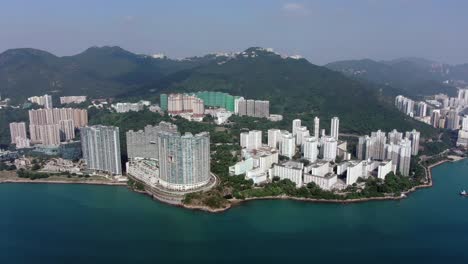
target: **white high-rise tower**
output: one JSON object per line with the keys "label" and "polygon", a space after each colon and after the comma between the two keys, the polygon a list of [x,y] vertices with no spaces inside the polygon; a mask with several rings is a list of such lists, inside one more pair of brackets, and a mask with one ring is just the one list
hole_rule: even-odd
{"label": "white high-rise tower", "polygon": [[84,127],[80,129],[83,158],[85,161],[88,169],[104,172],[115,175],[121,175],[122,173],[120,149],[119,128],[118,127],[95,125],[97,126]]}
{"label": "white high-rise tower", "polygon": [[293,136],[295,136],[298,128],[301,127],[301,120],[299,119],[294,119],[292,122],[292,132]]}
{"label": "white high-rise tower", "polygon": [[338,140],[339,134],[339,118],[337,117],[333,117],[331,120],[331,127],[330,136],[334,138],[336,140]]}
{"label": "white high-rise tower", "polygon": [[319,127],[320,119],[317,117],[315,117],[314,120],[314,137],[317,139],[319,139],[320,136],[319,131]]}
{"label": "white high-rise tower", "polygon": [[305,138],[302,146],[303,152],[303,157],[311,162],[315,162],[319,153],[318,148],[318,140],[314,137],[313,137],[310,136]]}

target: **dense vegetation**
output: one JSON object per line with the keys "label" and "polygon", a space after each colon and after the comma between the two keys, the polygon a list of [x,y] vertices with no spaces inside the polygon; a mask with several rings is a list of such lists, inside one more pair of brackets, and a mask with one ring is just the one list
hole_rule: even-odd
{"label": "dense vegetation", "polygon": [[16,170],[16,166],[14,165],[8,165],[4,162],[0,162],[0,171],[11,171]]}
{"label": "dense vegetation", "polygon": [[44,51],[33,49],[11,49],[0,54],[0,92],[3,97],[10,97],[15,102],[21,101],[30,96],[51,93],[55,95],[87,95],[93,97],[113,97],[120,94],[130,92],[137,87],[152,83],[168,74],[192,68],[210,62],[210,58],[194,58],[186,60],[155,59],[149,56],[137,55],[117,47],[92,47],[81,53],[73,56],[59,57]]}
{"label": "dense vegetation", "polygon": [[249,48],[245,52],[234,57],[218,57],[210,55],[203,57],[180,61],[153,58],[134,54],[117,47],[93,47],[78,55],[66,57],[57,57],[46,52],[29,49],[10,50],[0,54],[0,86],[2,95],[19,100],[31,95],[36,95],[54,91],[53,95],[66,94],[83,94],[94,97],[123,97],[153,98],[159,92],[212,90],[223,91],[249,98],[270,100],[272,112],[284,114],[286,122],[296,117],[306,120],[316,115],[327,121],[334,116],[339,116],[342,120],[340,125],[343,131],[365,133],[379,129],[388,131],[394,128],[405,130],[414,128],[430,133],[432,129],[401,114],[388,102],[389,98],[370,85],[353,80],[326,68],[314,65],[304,59],[283,58],[277,54],[258,48]]}
{"label": "dense vegetation", "polygon": [[[411,96],[420,96],[431,95],[439,93],[445,93],[453,96],[456,95],[456,88],[442,82],[448,79],[462,80],[467,78],[468,68],[466,65],[440,65],[435,62],[422,59],[412,58],[403,58],[391,61],[375,61],[368,59],[358,60],[340,61],[327,64],[326,67],[343,73],[351,77],[384,85],[383,89],[389,89],[393,87],[401,90],[403,94]],[[465,76],[461,77],[460,72],[464,72]]]}
{"label": "dense vegetation", "polygon": [[139,191],[144,191],[145,189],[145,188],[144,184],[139,181],[136,181],[131,178],[128,178],[127,184],[131,189]]}
{"label": "dense vegetation", "polygon": [[[264,99],[270,100],[271,112],[283,114],[286,122],[299,117],[310,124],[314,116],[318,116],[324,121],[323,125],[328,129],[328,120],[335,115],[340,117],[340,127],[343,131],[361,133],[367,133],[374,130],[380,129],[389,131],[394,128],[401,130],[406,130],[414,128],[430,133],[434,131],[431,127],[417,122],[397,111],[392,104],[394,98],[388,98],[379,93],[376,89],[371,88],[360,82],[352,80],[339,73],[311,64],[307,60],[283,59],[279,55],[256,48],[250,48],[244,52],[250,56],[240,55],[221,64],[210,64],[193,69],[176,81],[169,82],[163,90],[168,91],[197,91],[204,90],[223,91],[235,95],[240,95],[247,98]],[[135,93],[145,93],[144,89]]]}
{"label": "dense vegetation", "polygon": [[17,171],[17,176],[21,178],[27,178],[33,180],[37,179],[48,178],[50,175],[51,174],[39,172],[31,170],[26,170],[22,168],[18,170]]}
{"label": "dense vegetation", "polygon": [[0,149],[7,148],[11,141],[10,135],[9,124],[9,123],[14,122],[28,121],[28,115],[27,110],[19,109],[0,109]]}
{"label": "dense vegetation", "polygon": [[448,130],[441,130],[440,134],[441,132],[440,141],[438,137],[429,142],[425,142],[423,146],[423,151],[419,154],[423,155],[427,155],[429,156],[438,154],[456,145],[457,137],[458,137],[456,132]]}

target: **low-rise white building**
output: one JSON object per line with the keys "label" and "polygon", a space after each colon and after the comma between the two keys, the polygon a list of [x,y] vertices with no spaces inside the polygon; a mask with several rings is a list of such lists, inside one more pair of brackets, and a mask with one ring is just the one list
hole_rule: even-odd
{"label": "low-rise white building", "polygon": [[334,184],[336,184],[337,180],[337,175],[332,173],[329,173],[323,176],[314,175],[310,174],[304,173],[304,184],[309,184],[307,183],[313,182],[322,189],[326,190],[330,190],[332,189]]}
{"label": "low-rise white building", "polygon": [[386,175],[392,171],[392,161],[390,160],[386,160],[381,162],[380,163],[378,166],[378,172],[377,177],[381,179],[385,179]]}
{"label": "low-rise white building", "polygon": [[112,104],[112,106],[118,114],[119,113],[124,113],[132,111],[139,112],[137,111],[142,111],[144,108],[145,104],[139,102],[137,103],[120,103]]}
{"label": "low-rise white building", "polygon": [[338,164],[337,165],[337,174],[340,175],[341,175],[346,172],[348,167],[350,163],[348,161],[344,161]]}
{"label": "low-rise white building", "polygon": [[255,185],[256,184],[260,184],[266,182],[268,178],[268,173],[265,171],[259,168],[257,168],[257,169],[249,171],[246,174],[246,178],[248,179],[252,179]]}
{"label": "low-rise white building", "polygon": [[232,175],[239,175],[244,174],[251,170],[253,170],[254,166],[254,160],[253,158],[249,158],[238,162],[234,165],[229,167],[229,174]]}
{"label": "low-rise white building", "polygon": [[60,103],[63,104],[68,104],[73,103],[78,104],[86,101],[87,100],[87,96],[64,96],[60,97]]}
{"label": "low-rise white building", "polygon": [[275,164],[273,168],[272,176],[274,177],[278,177],[281,179],[288,179],[295,183],[297,187],[301,187],[303,184],[302,175],[303,177],[303,168],[304,164],[299,162],[289,161],[286,162],[282,164]]}
{"label": "low-rise white building", "polygon": [[218,108],[212,109],[214,108],[208,108],[210,109],[205,109],[205,115],[209,115],[213,117],[216,124],[219,125],[223,124],[231,117],[233,113],[223,108]]}
{"label": "low-rise white building", "polygon": [[250,150],[246,149],[242,150],[242,155],[244,159],[234,165],[229,167],[229,175],[237,175],[246,174],[246,178],[253,179],[255,183],[260,183],[266,180],[268,175],[268,171],[272,168],[273,164],[278,163],[278,151],[274,148],[265,146],[258,149]]}
{"label": "low-rise white building", "polygon": [[305,167],[304,171],[307,173],[314,175],[320,176],[324,176],[329,173],[331,172],[331,170],[330,163],[326,161],[320,160],[319,160]]}
{"label": "low-rise white building", "polygon": [[278,122],[283,120],[283,116],[278,114],[270,114],[268,118],[268,120],[272,121],[273,122]]}
{"label": "low-rise white building", "polygon": [[364,177],[362,176],[367,175],[364,163],[366,162],[362,161],[350,161],[347,169],[346,182],[347,185],[351,185],[357,182],[357,179],[360,177]]}
{"label": "low-rise white building", "polygon": [[321,188],[325,190],[331,190],[333,186],[337,181],[337,175],[333,173],[333,168],[331,167],[329,162],[321,160],[322,161],[317,161],[309,165],[304,168],[304,184],[312,182],[316,184]]}

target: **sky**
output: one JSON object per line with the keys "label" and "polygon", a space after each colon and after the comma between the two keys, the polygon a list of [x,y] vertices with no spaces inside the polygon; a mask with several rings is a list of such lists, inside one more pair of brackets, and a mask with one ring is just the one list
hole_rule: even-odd
{"label": "sky", "polygon": [[311,0],[307,1],[259,0],[163,0],[79,0],[0,0],[0,52],[13,48],[29,47],[45,50],[60,56],[77,54],[92,46],[119,46],[132,52],[144,54],[163,53],[172,58],[203,55],[212,52],[233,52],[256,46],[272,48],[284,55],[300,55],[319,65],[338,60],[369,58],[379,60],[385,60],[403,57],[421,57],[451,64],[468,63],[468,1],[464,0]]}

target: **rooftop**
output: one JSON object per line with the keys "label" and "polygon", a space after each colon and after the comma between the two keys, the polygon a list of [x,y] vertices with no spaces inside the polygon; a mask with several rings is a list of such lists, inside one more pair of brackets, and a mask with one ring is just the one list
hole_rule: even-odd
{"label": "rooftop", "polygon": [[303,163],[294,161],[287,161],[279,165],[280,166],[292,169],[295,169],[302,170],[303,166]]}

